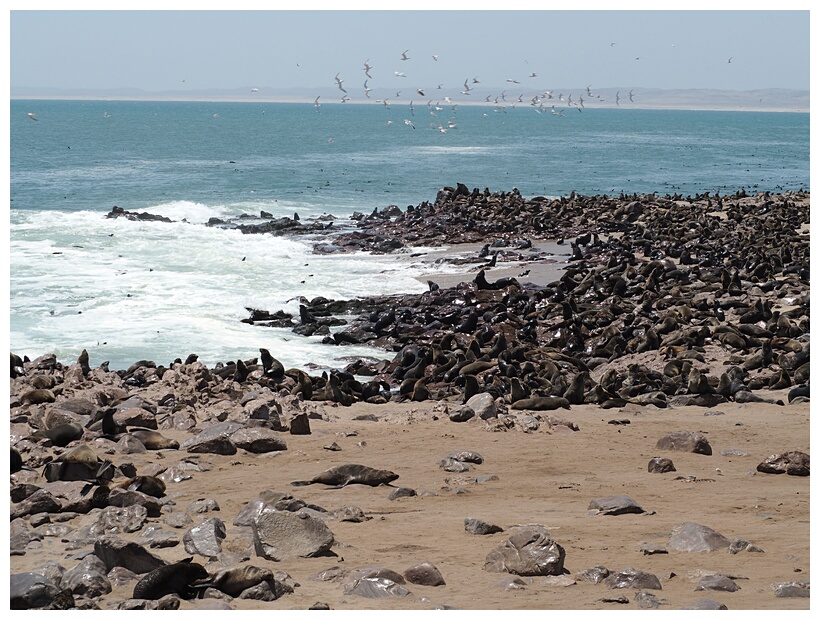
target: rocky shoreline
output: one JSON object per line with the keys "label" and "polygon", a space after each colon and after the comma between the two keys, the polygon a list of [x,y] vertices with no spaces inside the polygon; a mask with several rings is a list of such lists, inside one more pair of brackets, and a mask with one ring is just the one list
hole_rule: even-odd
{"label": "rocky shoreline", "polygon": [[[381,566],[375,548],[362,541],[359,568],[311,572],[310,579],[340,587],[341,598],[326,588],[331,602],[300,599],[300,580],[276,564],[305,567],[306,558],[340,558],[345,547],[334,533],[352,524],[365,529],[384,503],[461,498],[467,473],[485,462],[479,451],[457,446],[437,464],[447,475],[443,493],[395,485],[388,498],[373,499],[379,482],[392,483],[419,446],[369,453],[367,443],[384,441],[369,425],[425,425],[481,441],[497,432],[512,437],[581,435],[579,416],[588,424],[604,409],[618,414],[597,430],[619,433],[647,412],[689,420],[724,407],[728,418],[748,411],[796,411],[805,436],[759,454],[756,473],[785,474],[808,492],[809,314],[809,193],[709,196],[571,196],[555,200],[458,186],[441,190],[433,203],[354,216],[355,229],[334,230],[330,223],[246,217],[243,233],[313,234],[317,252],[393,252],[407,247],[484,243],[465,264],[474,271],[455,287],[431,284],[425,293],[349,300],[303,299],[298,317],[251,308],[248,323],[322,337],[328,345],[367,344],[393,353],[392,360],[358,360],[319,375],[285,367],[265,348],[257,356],[208,368],[193,353],[166,366],[144,359],[119,372],[92,365],[86,353],[69,366],[48,355],[32,360],[11,353],[11,608],[309,608],[422,608],[430,602],[410,595],[411,588],[445,589],[451,578],[430,562],[418,562],[403,572]],[[547,527],[524,517],[512,531],[464,516],[464,527],[472,536],[499,536],[479,570],[517,575],[522,589],[606,582],[609,589],[633,588],[638,607],[659,607],[659,577],[636,569],[567,571],[565,549]],[[256,466],[262,458],[311,468],[295,482],[341,464],[333,454],[354,450],[370,455],[367,468],[325,475],[363,504],[326,508],[311,487],[297,495],[262,482],[235,499],[231,528],[216,514],[221,477],[243,486],[230,464]],[[687,552],[699,544],[734,555],[756,550],[754,541],[676,524],[666,546]],[[712,455],[702,422],[692,430],[663,434],[649,451]],[[558,280],[540,278],[538,266],[553,259],[532,242],[551,239],[570,247],[571,259]],[[591,498],[590,512],[613,516],[650,514],[625,494]],[[807,580],[779,582],[776,597],[808,597]],[[676,471],[668,457],[648,464],[642,455],[644,476]],[[598,597],[585,604],[597,608],[625,602]],[[516,264],[516,275],[493,276],[502,264]],[[343,439],[371,434],[352,448]],[[140,217],[120,209],[109,217]],[[473,475],[470,485],[491,483]],[[716,434],[736,432],[718,425]]]}

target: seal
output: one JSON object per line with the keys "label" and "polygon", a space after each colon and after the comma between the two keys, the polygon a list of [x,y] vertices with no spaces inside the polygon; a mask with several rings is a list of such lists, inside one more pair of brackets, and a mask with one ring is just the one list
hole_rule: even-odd
{"label": "seal", "polygon": [[176,440],[168,438],[156,431],[148,429],[135,428],[128,431],[128,434],[136,438],[144,445],[147,450],[178,449],[180,443]]}
{"label": "seal", "polygon": [[130,478],[109,487],[116,488],[125,489],[129,491],[137,491],[153,497],[160,498],[165,496],[166,485],[159,477],[142,475]]}
{"label": "seal", "polygon": [[49,439],[53,445],[60,447],[66,447],[70,442],[83,437],[84,430],[81,425],[71,422],[57,424],[57,425],[50,429],[38,430],[32,433],[31,437],[35,439]]}
{"label": "seal", "polygon": [[202,565],[192,562],[193,558],[189,557],[182,561],[160,567],[150,572],[137,582],[134,589],[132,598],[137,599],[157,600],[168,594],[177,594],[181,597],[187,599],[193,598],[195,593],[191,585],[200,580],[210,579],[210,575]]}
{"label": "seal", "polygon": [[512,409],[519,410],[530,410],[539,411],[554,410],[560,408],[570,409],[569,401],[566,398],[553,396],[538,396],[515,401],[511,406]]}
{"label": "seal", "polygon": [[308,481],[300,481],[290,482],[294,486],[304,486],[317,483],[333,485],[337,488],[341,488],[350,484],[361,484],[375,487],[383,484],[388,485],[400,476],[392,471],[375,469],[367,466],[356,464],[346,464],[333,467],[319,474]]}
{"label": "seal", "polygon": [[250,565],[245,565],[221,570],[215,575],[210,585],[231,596],[236,597],[245,590],[254,586],[264,581],[270,581],[274,580],[274,574],[269,568],[261,568]]}

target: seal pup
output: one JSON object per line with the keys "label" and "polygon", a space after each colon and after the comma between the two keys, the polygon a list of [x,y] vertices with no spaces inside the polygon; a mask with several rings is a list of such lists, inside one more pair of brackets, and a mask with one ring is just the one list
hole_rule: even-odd
{"label": "seal pup", "polygon": [[156,431],[148,429],[135,428],[128,431],[128,434],[136,438],[144,445],[147,450],[178,449],[180,443],[176,440],[168,438]]}
{"label": "seal pup", "polygon": [[250,565],[245,565],[220,570],[213,578],[212,582],[208,585],[236,598],[245,590],[255,586],[264,581],[274,581],[274,574],[269,568],[261,568]]}
{"label": "seal pup", "polygon": [[157,600],[168,594],[176,594],[186,599],[194,598],[195,593],[191,585],[200,580],[210,579],[210,575],[202,565],[192,562],[193,558],[189,557],[182,561],[160,567],[150,572],[138,581],[134,588],[132,598],[138,599]]}
{"label": "seal pup", "polygon": [[290,482],[294,486],[305,486],[318,483],[331,485],[335,488],[341,488],[351,484],[361,484],[375,487],[383,484],[390,486],[391,482],[397,479],[399,475],[391,471],[376,469],[367,466],[356,464],[346,464],[333,467],[315,476],[311,480]]}

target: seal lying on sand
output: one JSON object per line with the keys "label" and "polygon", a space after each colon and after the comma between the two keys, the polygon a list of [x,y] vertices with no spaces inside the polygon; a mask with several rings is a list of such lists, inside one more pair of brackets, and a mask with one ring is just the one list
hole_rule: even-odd
{"label": "seal lying on sand", "polygon": [[392,471],[376,469],[357,464],[346,464],[333,467],[319,474],[309,481],[297,481],[290,483],[294,486],[303,486],[318,483],[333,485],[337,488],[341,488],[349,484],[362,484],[375,487],[384,484],[388,485],[400,476]]}

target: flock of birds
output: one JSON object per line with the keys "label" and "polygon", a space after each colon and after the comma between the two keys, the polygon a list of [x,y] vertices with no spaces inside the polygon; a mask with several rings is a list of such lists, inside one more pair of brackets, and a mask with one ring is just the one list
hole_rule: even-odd
{"label": "flock of birds", "polygon": [[[473,99],[472,102],[494,105],[494,112],[506,112],[507,107],[515,108],[519,105],[529,105],[539,114],[549,114],[553,116],[563,116],[564,110],[568,108],[583,112],[586,102],[600,103],[606,101],[601,94],[594,93],[590,84],[581,95],[574,99],[572,94],[557,93],[549,90],[540,91],[533,95],[525,97],[524,93],[510,96],[506,88],[496,95],[486,95],[482,101]],[[412,92],[407,109],[411,117],[404,119],[404,124],[409,127],[415,129],[415,96],[427,100],[426,109],[429,116],[435,117],[449,109],[450,119],[445,123],[430,122],[430,127],[444,133],[457,127],[454,116],[458,105],[454,98],[458,96],[453,93],[443,95],[444,84],[437,84],[434,88],[424,87],[417,87]],[[402,90],[395,90],[395,97],[373,98],[371,83],[373,66],[368,58],[363,64],[363,83],[361,88],[364,98],[389,109],[393,100],[395,105],[401,101]],[[466,78],[459,90],[459,95],[466,97],[474,96],[475,85],[482,83],[477,76]],[[352,100],[346,84],[339,71],[334,78],[334,82],[340,93],[340,103],[346,103]],[[615,105],[620,106],[622,101],[634,102],[635,92],[631,89],[623,98],[619,90],[615,94]],[[410,49],[402,51],[399,60],[403,62],[411,60]],[[508,90],[521,83],[519,79],[509,78],[504,81],[509,85]],[[321,95],[316,97],[313,104],[317,112],[321,111]],[[407,78],[407,73],[397,70],[392,73],[395,78]],[[528,73],[527,79],[537,78],[539,73],[532,71]],[[432,60],[437,63],[439,55],[432,55]],[[392,125],[393,121],[388,119],[387,124]],[[433,93],[440,94],[432,98]]]}

